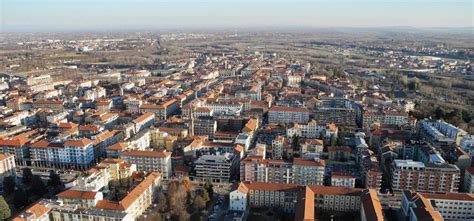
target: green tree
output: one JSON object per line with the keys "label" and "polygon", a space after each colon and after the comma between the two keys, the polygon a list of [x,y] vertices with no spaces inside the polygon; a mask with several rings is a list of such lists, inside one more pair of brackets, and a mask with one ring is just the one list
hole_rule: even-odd
{"label": "green tree", "polygon": [[60,176],[57,174],[56,174],[54,170],[50,170],[49,178],[48,183],[49,186],[55,187],[61,185],[62,185],[62,183],[60,179]]}
{"label": "green tree", "polygon": [[213,196],[214,191],[213,190],[213,185],[210,181],[206,181],[205,185],[204,183],[204,188],[208,193],[210,198],[214,197]]}
{"label": "green tree", "polygon": [[207,190],[204,190],[203,192],[203,196],[202,197],[206,203],[210,201],[210,199],[209,194]]}
{"label": "green tree", "polygon": [[3,182],[4,190],[7,194],[13,193],[15,188],[16,182],[15,177],[13,176],[7,176],[9,177],[5,177]]}
{"label": "green tree", "polygon": [[3,196],[0,196],[0,220],[7,220],[11,215],[11,211],[8,205]]}
{"label": "green tree", "polygon": [[292,138],[292,144],[294,148],[298,149],[300,144],[300,137],[298,135],[294,135]]}
{"label": "green tree", "polygon": [[15,208],[20,209],[24,208],[27,204],[28,206],[28,199],[26,191],[21,187],[19,187],[14,193],[13,201]]}
{"label": "green tree", "polygon": [[34,175],[31,180],[31,192],[36,195],[38,196],[42,196],[46,191],[46,187],[40,176],[36,175]]}
{"label": "green tree", "polygon": [[30,168],[23,168],[22,173],[22,182],[25,184],[30,184],[31,182],[32,176],[33,176],[32,172]]}

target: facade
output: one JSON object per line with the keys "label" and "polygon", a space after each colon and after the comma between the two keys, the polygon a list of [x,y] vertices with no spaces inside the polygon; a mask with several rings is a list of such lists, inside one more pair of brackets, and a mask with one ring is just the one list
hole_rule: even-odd
{"label": "facade", "polygon": [[288,144],[284,137],[282,136],[277,136],[272,142],[272,159],[282,159],[283,157],[284,149],[287,144]]}
{"label": "facade", "polygon": [[32,164],[38,167],[72,168],[80,169],[83,170],[87,169],[93,165],[95,159],[94,150],[94,146],[92,140],[85,138],[84,139],[72,140],[68,140],[61,142],[51,142],[44,140],[39,141],[35,143],[30,146],[31,156],[31,160]]}
{"label": "facade", "polygon": [[230,181],[232,163],[235,158],[235,156],[231,154],[227,154],[223,155],[204,155],[198,158],[195,162],[196,179],[202,181],[209,181],[213,182],[226,183]]}
{"label": "facade", "polygon": [[155,115],[154,113],[144,113],[132,121],[134,123],[135,127],[135,132],[137,133],[145,128],[149,128],[154,123]]}
{"label": "facade", "polygon": [[171,153],[164,151],[165,152],[157,151],[144,151],[132,150],[130,151],[125,151],[120,154],[121,158],[125,160],[125,162],[130,162],[128,163],[136,164],[138,170],[160,172],[165,180],[172,175],[171,158]]}
{"label": "facade", "polygon": [[325,168],[325,162],[322,160],[296,158],[292,161],[262,159],[262,157],[254,156],[249,156],[240,162],[240,180],[248,182],[260,182],[273,183],[288,184],[311,185],[322,185],[323,183]]}
{"label": "facade", "polygon": [[7,177],[11,176],[16,177],[16,171],[15,156],[13,155],[6,155],[0,154],[0,190],[3,190],[3,182],[5,177]]}
{"label": "facade", "polygon": [[331,186],[347,187],[351,187],[353,188],[355,187],[355,183],[356,177],[353,176],[348,174],[337,172],[333,172],[331,176]]}
{"label": "facade", "polygon": [[459,187],[460,177],[460,171],[457,166],[448,164],[434,164],[430,163],[426,164],[410,160],[394,160],[392,167],[391,181],[393,190],[396,191],[410,190],[420,192],[438,193],[457,192]]}
{"label": "facade", "polygon": [[[299,200],[298,197],[301,193],[305,193],[306,198],[313,200],[306,203],[308,208],[312,206],[311,210],[318,211],[323,211],[339,213],[345,213],[358,212],[361,207],[361,198],[364,193],[363,189],[340,187],[333,187],[313,185],[306,186],[301,186],[293,184],[279,184],[271,183],[249,182],[241,182],[238,188],[235,189],[233,193],[234,197],[230,198],[230,205],[234,205],[236,209],[242,208],[243,201],[242,196],[246,196],[249,207],[268,207],[290,212],[295,212]],[[313,212],[312,219],[315,218]],[[307,212],[305,210],[301,212]]]}
{"label": "facade", "polygon": [[443,194],[421,193],[403,191],[401,204],[403,215],[409,220],[426,220],[426,217],[432,218],[430,220],[440,221],[443,220],[474,220],[474,213],[472,209],[474,206],[474,198],[472,194],[460,193],[447,193]]}
{"label": "facade", "polygon": [[192,127],[193,135],[196,136],[208,135],[211,138],[213,138],[215,133],[217,129],[217,121],[211,117],[200,117],[192,120]]}
{"label": "facade", "polygon": [[467,168],[464,174],[464,184],[463,182],[464,188],[464,192],[469,193],[474,193],[474,167],[471,167]]}
{"label": "facade", "polygon": [[305,108],[301,108],[281,107],[273,107],[269,109],[268,115],[269,123],[279,123],[286,124],[295,122],[298,123],[307,123],[309,120],[309,110]]}

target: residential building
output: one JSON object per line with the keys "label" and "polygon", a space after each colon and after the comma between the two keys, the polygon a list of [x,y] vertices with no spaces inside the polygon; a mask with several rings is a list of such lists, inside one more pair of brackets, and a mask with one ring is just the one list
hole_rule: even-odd
{"label": "residential building", "polygon": [[286,124],[295,122],[298,123],[307,123],[309,120],[309,110],[305,108],[280,107],[273,107],[269,109],[268,115],[269,123],[279,123]]}
{"label": "residential building", "polygon": [[353,188],[355,187],[355,183],[356,177],[353,176],[349,174],[341,172],[333,172],[331,176],[331,186],[347,187],[351,187]]}
{"label": "residential building", "polygon": [[228,183],[230,180],[232,167],[236,159],[239,159],[234,154],[227,153],[223,155],[204,155],[199,157],[195,162],[195,170],[196,174],[195,179],[202,181],[207,181],[223,183]]}
{"label": "residential building", "polygon": [[391,182],[393,190],[396,191],[411,190],[419,192],[441,193],[452,192],[457,192],[459,187],[460,179],[460,171],[457,166],[445,163],[443,164],[423,163],[410,160],[394,160],[391,170]]}
{"label": "residential building", "polygon": [[137,170],[147,171],[160,172],[164,179],[168,179],[172,175],[171,158],[171,153],[164,151],[145,151],[131,150],[120,153],[120,157],[125,160],[125,162],[131,163],[137,165]]}
{"label": "residential building", "polygon": [[325,168],[325,164],[324,160],[314,159],[294,158],[293,161],[275,160],[267,159],[257,156],[249,156],[240,161],[240,180],[250,182],[262,182],[275,183],[290,184],[290,183],[302,185],[322,185],[323,183]]}
{"label": "residential building", "polygon": [[13,155],[6,155],[0,154],[0,190],[4,191],[3,190],[3,182],[5,177],[7,177],[11,176],[16,177],[16,171],[15,156]]}
{"label": "residential building", "polygon": [[469,193],[474,193],[474,167],[471,167],[467,168],[464,174],[464,184],[463,182],[464,188],[464,192]]}

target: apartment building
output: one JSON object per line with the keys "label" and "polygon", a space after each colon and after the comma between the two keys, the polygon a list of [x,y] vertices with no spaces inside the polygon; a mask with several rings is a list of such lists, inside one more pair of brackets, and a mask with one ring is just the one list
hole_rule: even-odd
{"label": "apartment building", "polygon": [[138,165],[127,162],[124,161],[126,160],[120,159],[110,158],[106,158],[100,163],[96,166],[96,169],[99,170],[104,171],[108,181],[112,184],[118,184],[123,185],[130,184],[132,175],[136,170],[137,172],[137,166]]}
{"label": "apartment building", "polygon": [[155,115],[154,113],[146,112],[141,115],[133,120],[132,121],[135,127],[135,132],[137,133],[145,128],[148,128],[153,125],[155,119]]}
{"label": "apartment building", "polygon": [[376,191],[372,189],[369,189],[362,197],[361,201],[360,218],[361,221],[383,221],[385,220],[383,212],[381,203]]}
{"label": "apartment building", "polygon": [[194,136],[198,136],[207,135],[211,138],[213,138],[215,133],[217,129],[217,121],[211,117],[200,117],[196,118],[193,118],[191,122],[192,124],[192,133]]}
{"label": "apartment building", "polygon": [[316,120],[312,120],[306,123],[295,123],[292,127],[288,127],[286,133],[287,137],[300,136],[298,137],[307,138],[312,138],[312,139],[324,137],[322,138],[330,138],[334,135],[337,136],[337,126],[334,124],[318,124]]}
{"label": "apartment building", "polygon": [[0,139],[0,153],[6,155],[14,155],[15,157],[16,165],[26,165],[30,157],[30,146],[32,142],[36,142],[37,139],[41,138],[38,130],[31,130],[33,131],[28,131],[8,138],[4,138]]}
{"label": "apartment building", "polygon": [[284,148],[288,145],[288,141],[285,140],[285,137],[281,136],[277,136],[272,142],[272,159],[281,159],[283,158]]}
{"label": "apartment building", "polygon": [[246,205],[244,201],[247,201],[249,207],[264,207],[277,208],[284,211],[291,212],[295,212],[295,207],[298,201],[298,195],[304,191],[309,190],[309,195],[313,201],[308,203],[313,206],[313,209],[317,211],[323,211],[338,212],[342,213],[346,212],[350,213],[359,211],[361,207],[361,198],[364,193],[363,189],[340,187],[333,187],[314,185],[302,186],[294,184],[283,184],[252,182],[241,182],[230,194],[229,203],[234,209],[238,211]]}
{"label": "apartment building", "polygon": [[393,111],[387,110],[388,111],[374,110],[365,110],[362,115],[362,124],[364,128],[370,128],[370,126],[374,123],[378,123],[384,125],[395,125],[400,126],[405,124],[408,123],[408,113],[404,112]]}
{"label": "apartment building", "polygon": [[0,190],[3,190],[3,181],[5,177],[14,176],[15,178],[16,174],[16,170],[15,157],[14,155],[8,155],[0,154]]}
{"label": "apartment building", "polygon": [[447,193],[443,194],[423,193],[404,191],[402,194],[401,206],[403,214],[409,221],[424,220],[428,217],[432,220],[474,220],[474,212],[472,208],[474,208],[474,197],[472,194],[462,193]]}
{"label": "apartment building", "polygon": [[355,183],[356,177],[353,176],[349,174],[341,172],[333,172],[331,176],[331,186],[347,187],[351,187],[353,188],[355,187]]}
{"label": "apartment building", "polygon": [[57,111],[63,110],[64,108],[64,101],[60,100],[37,100],[32,103],[32,107],[35,108],[49,109]]}
{"label": "apartment building", "polygon": [[291,161],[277,160],[264,159],[260,156],[249,156],[240,162],[240,180],[250,182],[262,182],[275,183],[290,184],[290,183],[302,185],[322,185],[323,183],[325,168],[325,162],[322,160],[295,158]]}
{"label": "apartment building", "polygon": [[161,151],[147,151],[131,150],[120,153],[120,157],[129,163],[136,164],[138,170],[160,172],[165,180],[172,176],[171,157],[171,152]]}
{"label": "apartment building", "polygon": [[464,192],[469,193],[474,193],[474,167],[471,167],[467,168],[464,174],[464,182],[463,184],[464,188]]}
{"label": "apartment building", "polygon": [[35,143],[30,146],[31,160],[32,164],[38,167],[72,168],[83,170],[87,169],[93,165],[95,158],[93,141],[89,139],[85,138],[84,139],[70,140],[55,142],[51,142],[44,140],[39,141]]}
{"label": "apartment building", "polygon": [[155,114],[156,118],[161,120],[165,120],[179,108],[179,102],[175,99],[171,99],[171,100],[164,102],[161,104],[142,104],[139,109],[141,113],[150,112]]}
{"label": "apartment building", "polygon": [[434,121],[432,120],[422,120],[419,124],[419,129],[418,131],[422,137],[432,144],[436,146],[447,146],[455,144],[460,146],[463,137],[467,135],[467,132],[453,125],[448,123],[441,120]]}
{"label": "apartment building", "polygon": [[269,109],[268,115],[269,123],[277,123],[286,124],[295,122],[298,123],[307,123],[309,120],[309,110],[305,108],[282,107],[281,107],[273,107]]}
{"label": "apartment building", "polygon": [[419,192],[439,193],[454,192],[458,191],[460,179],[460,171],[458,167],[454,165],[444,163],[440,164],[427,163],[427,164],[410,160],[394,160],[391,170],[391,181],[393,190],[396,191],[411,190]]}
{"label": "apartment building", "polygon": [[202,181],[209,181],[213,182],[226,183],[230,181],[231,173],[233,166],[235,167],[235,163],[238,158],[237,156],[232,154],[227,153],[223,155],[204,155],[199,157],[195,162],[195,168],[196,174],[195,179]]}
{"label": "apartment building", "polygon": [[107,199],[102,192],[83,191],[73,190],[67,190],[57,195],[58,199],[55,203],[50,205],[47,212],[50,217],[50,220],[57,221],[90,220],[135,220],[143,214],[157,196],[157,189],[161,182],[161,175],[158,173],[150,173],[144,177],[142,181],[137,184],[121,199],[117,201],[112,201]]}
{"label": "apartment building", "polygon": [[357,113],[350,100],[341,98],[324,97],[317,101],[317,105],[312,109],[312,115],[317,122],[322,125],[326,125],[332,123],[336,124],[337,126],[346,127],[356,127],[356,119]]}

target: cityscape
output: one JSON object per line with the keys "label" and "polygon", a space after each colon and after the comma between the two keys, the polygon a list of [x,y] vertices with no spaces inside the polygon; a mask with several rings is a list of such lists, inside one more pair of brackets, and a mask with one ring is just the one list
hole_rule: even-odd
{"label": "cityscape", "polygon": [[[474,220],[474,72],[471,61],[474,57],[473,1],[454,1],[453,5],[460,8],[458,15],[422,13],[395,19],[393,13],[404,14],[398,9],[432,3],[424,0],[409,2],[385,1],[294,1],[302,7],[301,13],[295,12],[291,1],[276,0],[275,4],[266,0],[190,1],[117,1],[116,5],[110,0],[63,2],[59,0],[39,2],[6,0],[1,3],[0,47],[0,220],[27,221],[134,221],[262,221],[269,220],[288,221],[337,220],[376,221],[411,221]],[[378,21],[347,16],[348,20],[341,23],[342,14],[330,15],[332,10],[344,9],[353,4],[371,8],[392,6]],[[130,10],[122,27],[115,12],[125,11]],[[246,14],[244,8],[252,4],[250,11],[262,10],[260,17]],[[440,1],[430,6],[435,12],[449,1]],[[84,7],[91,7],[82,20],[76,16]],[[276,14],[263,8],[268,7],[276,11],[288,10],[288,14]],[[162,26],[149,22],[159,17],[165,21]],[[21,19],[18,9],[32,13]],[[71,20],[62,10],[71,8]],[[143,15],[156,9],[158,14]],[[38,14],[34,7],[45,11]]]}

